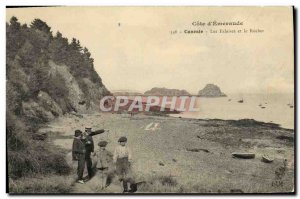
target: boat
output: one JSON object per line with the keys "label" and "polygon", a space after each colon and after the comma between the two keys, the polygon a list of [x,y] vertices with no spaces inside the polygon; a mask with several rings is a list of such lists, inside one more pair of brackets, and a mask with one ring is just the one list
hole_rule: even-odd
{"label": "boat", "polygon": [[261,104],[257,105],[261,107],[263,105]]}
{"label": "boat", "polygon": [[255,158],[255,154],[253,153],[242,153],[234,152],[236,153],[232,153],[232,156],[235,158],[250,159],[251,159]]}
{"label": "boat", "polygon": [[261,106],[262,110],[263,109],[267,108],[265,106]]}
{"label": "boat", "polygon": [[245,101],[242,99],[237,102],[239,103],[243,103]]}
{"label": "boat", "polygon": [[291,105],[288,107],[292,108],[295,106]]}
{"label": "boat", "polygon": [[231,99],[228,99],[228,101],[231,101]]}
{"label": "boat", "polygon": [[270,163],[274,161],[274,158],[270,158],[268,155],[263,155],[261,161],[266,163]]}

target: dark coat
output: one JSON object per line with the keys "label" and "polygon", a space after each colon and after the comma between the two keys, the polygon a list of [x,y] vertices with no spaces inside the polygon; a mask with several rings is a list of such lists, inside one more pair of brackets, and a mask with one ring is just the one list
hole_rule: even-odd
{"label": "dark coat", "polygon": [[85,154],[86,152],[85,143],[86,142],[82,140],[77,138],[74,138],[73,142],[72,151],[72,158],[73,160],[77,160],[79,159],[79,155]]}
{"label": "dark coat", "polygon": [[94,143],[93,138],[92,136],[104,133],[105,130],[103,129],[99,130],[98,130],[90,133],[86,138],[86,151],[87,155],[90,155],[91,152],[94,152]]}

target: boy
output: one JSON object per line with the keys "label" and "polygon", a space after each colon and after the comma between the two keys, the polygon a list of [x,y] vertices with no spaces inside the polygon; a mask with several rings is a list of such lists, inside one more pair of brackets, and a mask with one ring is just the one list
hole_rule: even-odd
{"label": "boy", "polygon": [[88,174],[88,178],[85,180],[88,180],[92,178],[93,176],[93,170],[92,165],[91,154],[94,153],[94,143],[93,138],[92,136],[104,133],[105,132],[109,132],[109,130],[102,129],[100,130],[92,131],[90,127],[87,127],[86,126],[84,135],[86,139],[85,145],[86,143],[86,150],[85,159],[87,167]]}
{"label": "boy", "polygon": [[[130,149],[126,146],[127,141],[127,137],[120,137],[118,141],[119,145],[120,146],[117,146],[114,152],[113,161],[116,165],[116,173],[118,176],[120,181],[123,181],[123,193],[128,192],[133,192],[137,191],[137,188],[135,183],[132,177],[131,168],[130,168],[132,161],[132,157]],[[128,190],[128,182],[130,185],[130,190]]]}
{"label": "boy", "polygon": [[[98,144],[99,148],[96,152],[95,155],[97,158],[96,162],[97,174],[99,181],[100,183],[101,181],[101,188],[103,189],[105,187],[109,186],[112,180],[113,174],[112,170],[113,160],[113,154],[105,149],[108,143],[107,141],[100,141]],[[105,186],[104,185],[105,182]]]}
{"label": "boy", "polygon": [[79,130],[75,130],[75,132],[72,149],[72,157],[73,161],[78,161],[77,172],[78,177],[77,180],[78,183],[84,184],[83,178],[83,174],[85,165],[85,152],[86,154],[85,146],[85,142],[82,138],[82,132]]}

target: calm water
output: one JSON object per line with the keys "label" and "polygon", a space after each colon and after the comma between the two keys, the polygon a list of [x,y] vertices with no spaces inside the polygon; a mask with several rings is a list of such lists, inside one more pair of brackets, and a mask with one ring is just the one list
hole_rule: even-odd
{"label": "calm water", "polygon": [[[228,97],[218,98],[198,98],[197,103],[200,110],[199,112],[184,112],[178,115],[171,115],[177,117],[181,116],[187,118],[210,119],[243,119],[247,118],[265,122],[271,122],[279,124],[285,128],[294,129],[294,108],[291,108],[286,104],[290,104],[294,105],[293,94],[271,94],[267,95],[257,94],[250,94],[246,95],[229,95]],[[239,104],[237,101],[243,98],[244,102]],[[266,108],[263,109],[258,105],[260,104]]]}

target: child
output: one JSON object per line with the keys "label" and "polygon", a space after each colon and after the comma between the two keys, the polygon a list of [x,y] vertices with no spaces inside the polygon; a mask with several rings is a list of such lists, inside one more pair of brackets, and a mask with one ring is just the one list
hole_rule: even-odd
{"label": "child", "polygon": [[104,130],[104,129],[93,131],[92,130],[90,127],[87,127],[86,126],[84,135],[86,139],[85,145],[86,143],[86,151],[85,158],[88,174],[88,178],[85,180],[88,180],[92,178],[93,176],[93,165],[91,157],[91,153],[92,155],[94,152],[94,145],[93,136],[96,135],[101,134],[105,132],[109,132],[109,130]]}
{"label": "child", "polygon": [[78,177],[77,180],[78,183],[84,184],[83,178],[83,174],[85,165],[85,154],[86,152],[85,147],[85,143],[83,139],[82,141],[82,133],[80,130],[76,130],[75,132],[72,149],[72,157],[74,161],[78,161],[77,172]]}
{"label": "child", "polygon": [[113,174],[112,169],[113,161],[113,157],[112,153],[106,150],[106,147],[108,143],[107,141],[100,141],[98,144],[99,148],[96,152],[95,155],[97,159],[96,162],[97,174],[99,181],[100,183],[101,181],[101,187],[103,190],[104,186],[104,181],[105,183],[105,187],[109,186],[109,185],[111,182],[113,176],[111,175]]}
{"label": "child", "polygon": [[[132,158],[130,149],[126,146],[127,140],[127,138],[125,137],[120,137],[118,141],[119,142],[119,146],[117,146],[114,152],[113,160],[116,165],[116,173],[118,176],[120,181],[123,181],[123,192],[135,192],[136,190],[136,185],[132,177],[131,168]],[[130,185],[131,190],[128,190],[128,182]]]}

